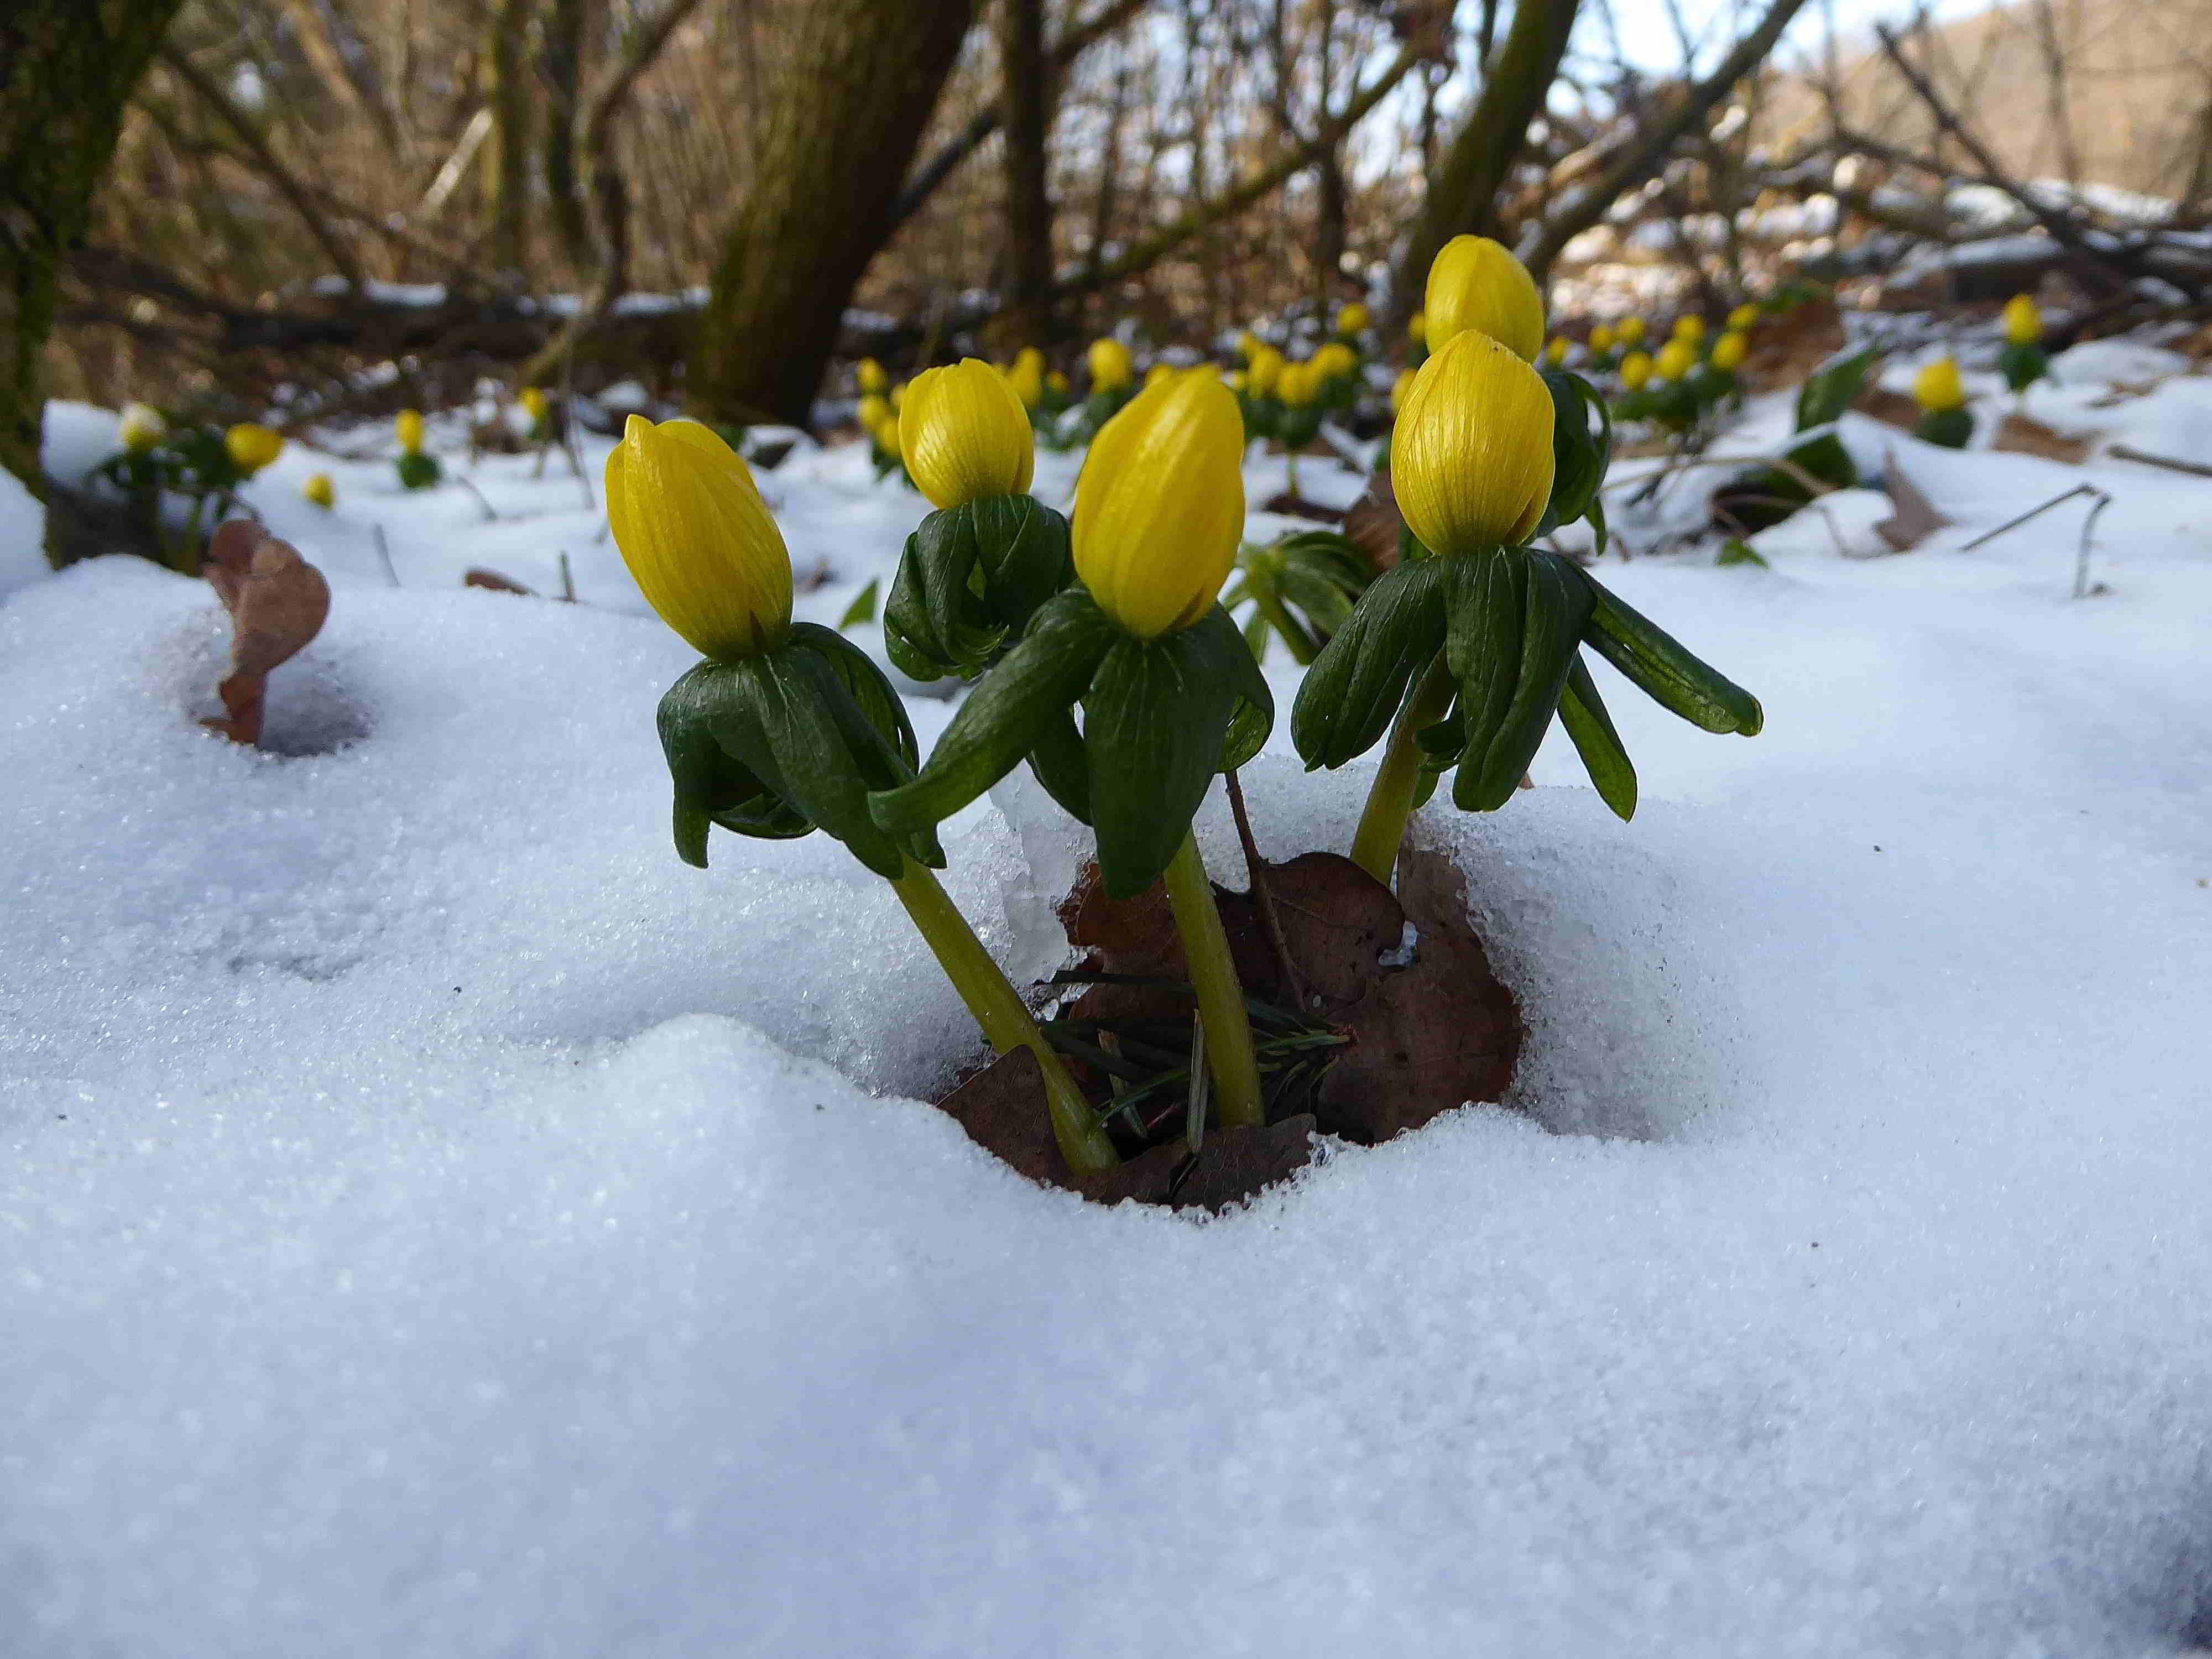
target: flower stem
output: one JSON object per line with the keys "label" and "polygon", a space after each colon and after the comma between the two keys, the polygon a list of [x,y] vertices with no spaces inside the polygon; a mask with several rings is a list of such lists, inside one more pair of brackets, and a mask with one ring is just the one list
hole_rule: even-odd
{"label": "flower stem", "polygon": [[1194,986],[1223,1126],[1261,1127],[1265,1120],[1255,1047],[1243,992],[1213,894],[1194,836],[1188,835],[1164,872],[1164,879]]}
{"label": "flower stem", "polygon": [[1453,686],[1444,656],[1439,652],[1395,722],[1380,769],[1375,777],[1357,830],[1351,855],[1353,861],[1386,887],[1391,884],[1400,844],[1413,809],[1419,774],[1419,730],[1442,718],[1450,707]]}
{"label": "flower stem", "polygon": [[928,868],[908,858],[902,875],[890,882],[914,923],[995,1051],[1003,1055],[1024,1046],[1033,1054],[1042,1072],[1054,1136],[1071,1170],[1079,1175],[1117,1167],[1121,1159],[1083,1094],[1015,990]]}
{"label": "flower stem", "polygon": [[1253,598],[1261,615],[1285,641],[1295,663],[1301,666],[1310,665],[1317,655],[1319,647],[1289,611],[1272,586],[1255,583],[1252,586]]}

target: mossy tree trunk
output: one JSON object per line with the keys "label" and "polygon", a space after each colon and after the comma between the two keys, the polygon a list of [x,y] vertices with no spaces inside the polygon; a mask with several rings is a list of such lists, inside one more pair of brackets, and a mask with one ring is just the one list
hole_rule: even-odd
{"label": "mossy tree trunk", "polygon": [[793,32],[780,73],[753,108],[755,172],[750,188],[726,237],[690,359],[689,394],[696,410],[707,419],[742,423],[773,418],[805,425],[851,293],[890,231],[892,206],[974,12],[973,0],[810,0],[791,11]]}
{"label": "mossy tree trunk", "polygon": [[1052,342],[1057,332],[1052,314],[1051,291],[1054,276],[1053,209],[1048,185],[1047,141],[1049,125],[1049,80],[1041,0],[1000,0],[999,33],[1004,108],[1002,121],[1006,154],[1006,304],[998,324],[1010,347]]}
{"label": "mossy tree trunk", "polygon": [[44,397],[40,362],[54,316],[59,261],[83,237],[93,194],[112,155],[127,102],[181,0],[9,0],[0,9],[0,463],[42,500],[49,498],[40,461]]}

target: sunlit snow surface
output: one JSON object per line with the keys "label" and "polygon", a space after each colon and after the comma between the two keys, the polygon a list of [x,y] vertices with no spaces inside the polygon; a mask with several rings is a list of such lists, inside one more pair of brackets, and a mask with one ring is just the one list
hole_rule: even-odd
{"label": "sunlit snow surface", "polygon": [[[571,478],[507,458],[474,469],[497,523],[458,488],[403,498],[388,466],[289,453],[251,494],[337,586],[325,635],[278,679],[271,758],[202,734],[221,637],[206,588],[120,559],[32,583],[0,610],[0,1651],[13,1659],[705,1659],[705,1656],[2162,1655],[2212,1634],[2212,485],[2110,462],[2094,600],[2069,602],[2079,502],[1972,553],[1958,544],[2072,483],[2067,468],[1852,430],[1853,446],[1892,450],[1956,525],[1912,556],[1854,560],[1802,524],[1762,538],[1772,568],[1616,562],[1604,580],[1763,695],[1769,728],[1753,742],[1697,733],[1598,670],[1646,790],[1632,827],[1603,812],[1563,745],[1539,757],[1536,790],[1480,821],[1429,813],[1534,1024],[1516,1113],[1478,1106],[1380,1150],[1340,1150],[1295,1186],[1218,1224],[1086,1206],[1018,1181],[916,1103],[974,1049],[964,1018],[884,889],[831,843],[715,841],[708,874],[674,859],[652,706],[689,656],[640,606]],[[832,622],[922,510],[844,450],[764,474],[800,568],[832,573],[800,611]],[[950,886],[994,944],[1034,972],[1065,834],[1016,791],[949,827]],[[1344,843],[1366,775],[1303,775],[1280,739],[1249,779],[1270,852]],[[584,605],[459,591],[470,564],[549,587],[567,550]],[[2205,381],[2158,393],[2159,453],[2209,418]],[[1218,796],[1201,825],[1215,869],[1242,883]],[[97,443],[99,416],[60,410],[49,447]],[[292,493],[319,466],[338,480],[330,517]],[[1254,462],[1254,503],[1280,488],[1280,461]],[[1351,486],[1308,461],[1307,494]]]}

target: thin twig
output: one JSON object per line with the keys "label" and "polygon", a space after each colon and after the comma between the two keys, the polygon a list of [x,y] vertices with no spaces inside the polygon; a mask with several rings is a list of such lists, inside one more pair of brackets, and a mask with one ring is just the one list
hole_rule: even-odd
{"label": "thin twig", "polygon": [[2083,481],[2053,497],[1962,544],[1958,551],[1971,550],[2026,523],[2048,510],[2078,495],[2087,494],[2109,501],[2109,495],[2094,485]]}
{"label": "thin twig", "polygon": [[453,474],[455,482],[460,484],[476,498],[488,522],[499,520],[499,515],[480,489],[463,474],[457,471]]}
{"label": "thin twig", "polygon": [[2088,580],[2089,562],[2094,526],[2099,516],[2112,501],[2109,494],[2100,491],[2082,525],[2078,549],[2073,598],[2078,600],[2088,597],[2092,591]]}
{"label": "thin twig", "polygon": [[372,525],[373,539],[380,561],[392,586],[398,589],[402,584],[391,555],[384,529],[380,522]]}
{"label": "thin twig", "polygon": [[1285,988],[1296,1008],[1305,1009],[1310,1001],[1307,985],[1291,953],[1269,884],[1265,878],[1266,864],[1259,853],[1238,775],[1233,769],[1224,775],[1227,794],[1248,869],[1249,888],[1264,933],[1276,957]]}

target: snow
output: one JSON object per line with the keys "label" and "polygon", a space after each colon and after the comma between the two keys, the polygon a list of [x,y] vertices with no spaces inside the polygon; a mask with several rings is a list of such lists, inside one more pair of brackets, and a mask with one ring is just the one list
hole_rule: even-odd
{"label": "snow", "polygon": [[12,475],[0,470],[0,599],[48,574],[48,565],[43,551],[46,527],[44,506]]}
{"label": "snow", "polygon": [[[246,495],[333,580],[330,626],[275,682],[268,757],[204,735],[222,636],[204,586],[121,558],[31,582],[0,608],[8,926],[0,947],[0,1651],[29,1659],[187,1655],[675,1659],[706,1655],[2168,1655],[2212,1628],[2205,984],[2212,975],[2212,684],[2203,673],[2212,483],[2130,464],[1940,451],[1854,415],[1839,429],[1868,467],[1901,466],[1954,523],[1909,556],[1848,557],[1808,522],[1764,533],[1765,569],[1688,557],[1608,562],[1602,579],[1764,696],[1768,729],[1750,743],[1695,732],[1595,668],[1644,785],[1633,826],[1605,812],[1555,733],[1525,794],[1488,818],[1425,813],[1532,1024],[1514,1095],[1376,1150],[1339,1148],[1293,1185],[1215,1223],[1088,1206],[1017,1180],[922,1104],[977,1045],[886,890],[831,842],[716,840],[708,873],[676,861],[651,708],[689,653],[644,611],[562,460],[445,454],[483,490],[399,491],[386,453],[346,461],[294,444]],[[799,614],[833,624],[924,510],[845,445],[762,474],[803,579]],[[1077,843],[1030,787],[1006,787],[948,825],[949,888],[1018,972],[1051,965],[1049,911]],[[1366,774],[1304,775],[1280,735],[1247,779],[1266,851],[1346,843]],[[2096,532],[2100,599],[2069,600],[2079,502],[1967,551],[1963,544],[2087,476],[2114,495]],[[2107,411],[2106,437],[2149,441],[2208,383],[2185,376]],[[554,590],[567,552],[581,605],[462,590],[471,564]],[[1869,489],[1827,498],[1855,555],[1884,499]],[[1219,796],[1200,825],[1215,872],[1242,880]],[[1355,475],[1307,457],[1302,492],[1337,500]],[[1747,452],[1787,428],[1786,398],[1747,412]],[[1065,501],[1079,458],[1042,455],[1038,493]],[[48,442],[89,441],[105,414],[61,410]],[[1282,460],[1254,453],[1249,500],[1281,488]],[[297,498],[313,470],[337,479],[334,513]],[[947,709],[912,702],[925,744]]]}

